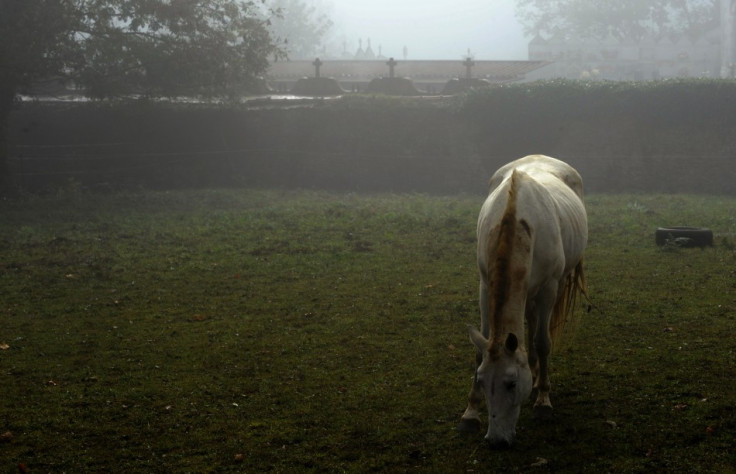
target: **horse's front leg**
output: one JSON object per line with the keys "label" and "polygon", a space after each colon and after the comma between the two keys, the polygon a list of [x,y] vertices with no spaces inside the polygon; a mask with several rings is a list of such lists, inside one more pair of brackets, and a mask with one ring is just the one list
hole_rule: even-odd
{"label": "horse's front leg", "polygon": [[537,325],[537,315],[535,309],[535,305],[533,300],[528,300],[526,307],[527,334],[528,352],[528,360],[529,366],[532,372],[532,377],[534,389],[536,389],[536,384],[538,377],[538,373],[539,369],[538,364],[538,357],[536,351],[535,337]]}
{"label": "horse's front leg", "polygon": [[550,331],[549,325],[551,313],[557,294],[558,287],[556,283],[550,283],[541,289],[534,305],[535,318],[537,322],[536,329],[534,336],[534,347],[538,361],[538,370],[535,385],[537,392],[537,396],[533,410],[533,416],[536,418],[543,418],[551,416],[552,412],[552,406],[550,398],[550,392],[551,386],[549,378],[548,361],[551,346]]}
{"label": "horse's front leg", "polygon": [[[466,433],[475,433],[481,431],[480,407],[484,399],[484,394],[477,379],[477,372],[473,375],[473,380],[470,392],[468,396],[468,405],[464,413],[458,426],[458,431]],[[482,361],[482,355],[477,352],[476,359],[476,371]]]}
{"label": "horse's front leg", "polygon": [[[476,354],[476,372],[473,376],[473,380],[470,392],[468,396],[468,404],[459,424],[458,428],[460,432],[474,433],[480,431],[481,426],[480,407],[484,399],[485,395],[477,379],[477,369],[482,362],[482,353],[478,351]],[[481,332],[485,338],[489,338],[490,329],[488,315],[489,311],[488,302],[488,288],[482,276],[479,291],[479,297],[481,320]]]}

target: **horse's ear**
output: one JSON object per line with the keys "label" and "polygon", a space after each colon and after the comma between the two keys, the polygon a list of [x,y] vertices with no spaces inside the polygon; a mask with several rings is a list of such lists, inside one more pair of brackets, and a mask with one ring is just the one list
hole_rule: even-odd
{"label": "horse's ear", "polygon": [[482,352],[488,349],[488,341],[474,326],[469,326],[469,333],[471,342],[474,344],[478,351]]}
{"label": "horse's ear", "polygon": [[516,335],[510,332],[507,336],[505,343],[505,347],[506,351],[510,354],[512,354],[517,350],[518,346],[518,339]]}

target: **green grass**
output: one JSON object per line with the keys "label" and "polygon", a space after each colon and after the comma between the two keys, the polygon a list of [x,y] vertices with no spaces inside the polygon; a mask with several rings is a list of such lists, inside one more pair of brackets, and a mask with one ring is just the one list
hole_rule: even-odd
{"label": "green grass", "polygon": [[[587,198],[590,233],[586,270],[593,309],[585,314],[573,341],[552,356],[554,420],[544,423],[532,421],[529,403],[521,412],[517,445],[508,451],[491,451],[478,436],[463,437],[454,430],[464,408],[475,355],[464,328],[478,323],[474,231],[482,196],[366,195],[237,190],[86,195],[75,190],[53,197],[0,201],[0,341],[10,346],[0,352],[0,436],[0,472],[16,472],[18,463],[35,472],[141,471],[145,472],[300,471],[525,471],[610,472],[693,471],[734,472],[736,445],[736,273],[736,198],[652,195],[592,195]],[[653,244],[657,225],[709,226],[715,232],[714,249],[661,249]]]}

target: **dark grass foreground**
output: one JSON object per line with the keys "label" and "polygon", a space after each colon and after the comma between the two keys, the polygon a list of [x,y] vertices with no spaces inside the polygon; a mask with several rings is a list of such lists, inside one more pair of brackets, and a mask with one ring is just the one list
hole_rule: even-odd
{"label": "dark grass foreground", "polygon": [[[474,227],[482,197],[377,196],[265,191],[185,191],[110,195],[63,194],[53,198],[30,198],[0,202],[0,472],[16,472],[20,464],[32,472],[406,471],[467,472],[499,471],[632,472],[731,471],[736,463],[736,273],[736,199],[671,195],[588,196],[591,235],[586,268],[594,310],[584,313],[575,338],[552,357],[554,420],[542,423],[531,420],[529,404],[522,411],[517,445],[508,451],[490,451],[479,435],[464,438],[454,430],[465,405],[474,355],[465,327],[477,323]],[[661,225],[707,226],[714,230],[716,246],[705,250],[654,247],[654,230]]]}

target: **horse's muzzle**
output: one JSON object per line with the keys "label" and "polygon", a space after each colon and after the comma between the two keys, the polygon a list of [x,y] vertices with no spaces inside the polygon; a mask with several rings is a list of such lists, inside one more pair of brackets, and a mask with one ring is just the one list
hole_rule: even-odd
{"label": "horse's muzzle", "polygon": [[511,440],[503,439],[492,439],[486,438],[486,440],[489,445],[491,449],[498,450],[505,450],[510,449],[513,443],[513,437]]}

